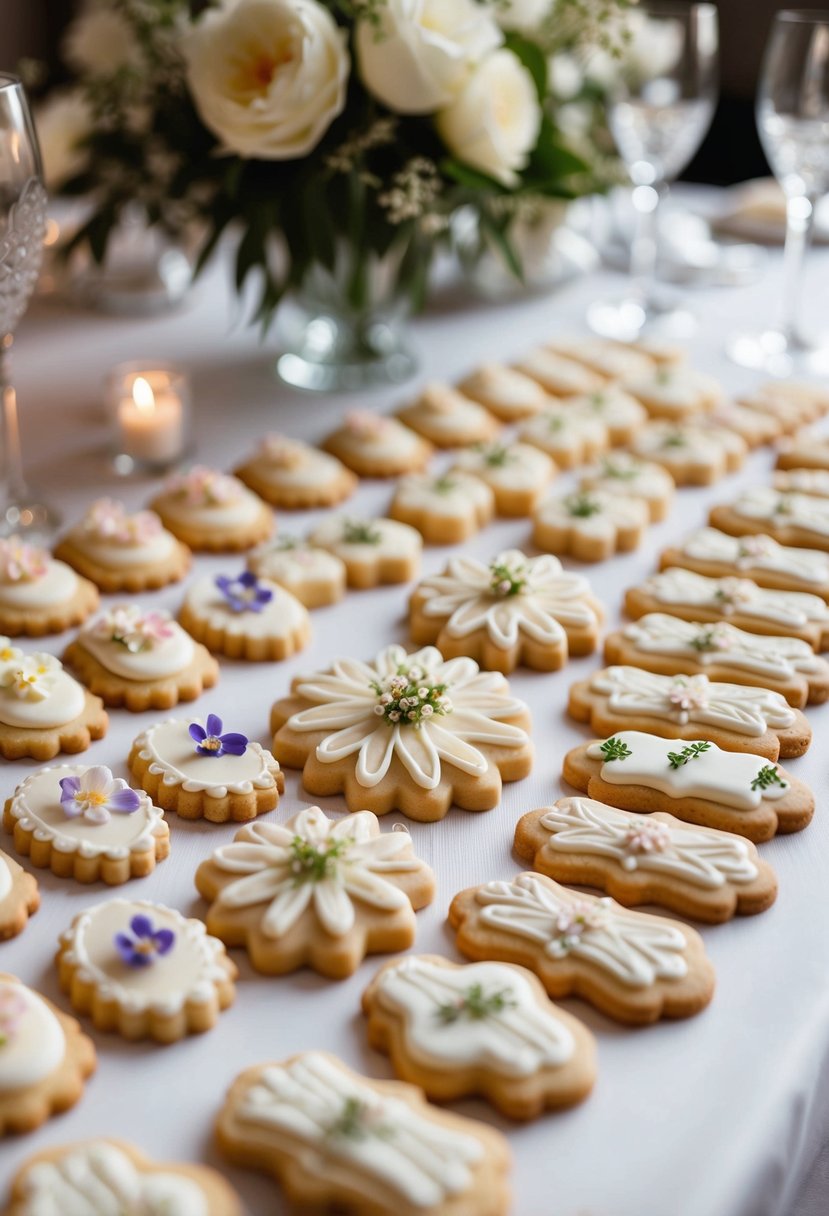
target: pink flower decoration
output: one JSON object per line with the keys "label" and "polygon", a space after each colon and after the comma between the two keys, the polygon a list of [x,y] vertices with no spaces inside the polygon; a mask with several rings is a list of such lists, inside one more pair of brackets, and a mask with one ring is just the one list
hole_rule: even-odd
{"label": "pink flower decoration", "polygon": [[716,593],[716,597],[722,606],[727,610],[749,602],[753,599],[756,587],[750,580],[733,577],[727,577],[720,580]]}
{"label": "pink flower decoration", "polygon": [[159,535],[162,529],[159,517],[152,512],[144,511],[129,516],[121,502],[106,497],[95,501],[90,507],[85,517],[83,526],[85,531],[99,539],[129,545],[142,543]]}
{"label": "pink flower decoration", "polygon": [[175,476],[168,482],[167,488],[168,492],[184,499],[187,504],[195,507],[220,505],[238,500],[241,495],[241,486],[237,480],[217,470],[204,466],[195,466],[186,473]]}
{"label": "pink flower decoration", "polygon": [[12,987],[0,989],[0,1047],[4,1046],[13,1036],[21,1020],[27,1009],[27,1004],[22,993],[16,992]]}
{"label": "pink flower decoration", "polygon": [[392,422],[384,416],[373,413],[367,410],[355,410],[349,412],[345,418],[345,427],[354,434],[367,439],[374,439],[379,438],[392,429]]}
{"label": "pink flower decoration", "polygon": [[687,679],[677,676],[668,691],[668,699],[671,704],[684,711],[703,708],[708,704],[708,683],[705,678],[695,677]]}
{"label": "pink flower decoration", "polygon": [[605,901],[590,902],[586,900],[577,900],[567,908],[561,911],[556,920],[556,929],[565,948],[569,947],[588,930],[602,927],[607,923],[608,913]]}
{"label": "pink flower decoration", "polygon": [[656,821],[643,818],[632,823],[627,830],[624,840],[624,849],[633,854],[660,852],[665,851],[671,844],[670,832],[666,825]]}
{"label": "pink flower decoration", "polygon": [[137,653],[151,649],[158,643],[174,636],[175,627],[168,613],[157,611],[145,613],[136,605],[117,605],[94,623],[93,630],[95,635],[123,645],[130,653]]}
{"label": "pink flower decoration", "polygon": [[48,570],[49,556],[47,551],[27,544],[18,537],[0,540],[0,579],[5,582],[27,582],[34,581],[44,576]]}
{"label": "pink flower decoration", "polygon": [[754,536],[747,536],[740,539],[739,544],[739,557],[757,557],[764,556],[770,553],[773,547],[773,543],[770,537],[763,535],[758,535]]}
{"label": "pink flower decoration", "polygon": [[263,455],[270,462],[279,467],[286,468],[295,468],[300,466],[306,458],[307,454],[303,445],[278,433],[271,433],[262,440],[261,449]]}

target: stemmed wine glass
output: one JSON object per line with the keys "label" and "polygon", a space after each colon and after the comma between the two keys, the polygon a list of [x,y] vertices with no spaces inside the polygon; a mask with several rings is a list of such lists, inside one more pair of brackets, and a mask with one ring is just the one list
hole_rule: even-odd
{"label": "stemmed wine glass", "polygon": [[829,11],[788,10],[777,13],[765,55],[757,102],[757,126],[769,164],[785,194],[787,218],[780,327],[734,335],[727,349],[734,361],[778,375],[788,375],[800,356],[810,356],[814,370],[829,371],[829,348],[803,335],[800,326],[798,308],[805,255],[810,242],[816,204],[829,189]]}
{"label": "stemmed wine glass", "polygon": [[43,185],[39,150],[31,114],[22,84],[16,77],[0,72],[0,388],[3,409],[6,497],[0,512],[0,536],[15,532],[46,535],[57,525],[58,515],[48,506],[32,497],[23,475],[16,396],[7,374],[8,357],[17,325],[25,312],[37,281],[41,264],[46,223],[47,196]]}
{"label": "stemmed wine glass", "polygon": [[636,230],[632,241],[630,267],[634,288],[625,298],[593,302],[587,313],[588,324],[601,335],[622,340],[633,340],[647,331],[676,332],[691,321],[688,313],[676,308],[673,299],[659,290],[656,277],[659,248],[659,204],[669,185],[692,159],[711,123],[717,96],[718,72],[718,18],[713,3],[678,4],[648,0],[634,9],[630,18],[640,23],[627,47],[622,48],[618,78],[608,97],[608,123],[633,185],[632,199],[636,214]]}

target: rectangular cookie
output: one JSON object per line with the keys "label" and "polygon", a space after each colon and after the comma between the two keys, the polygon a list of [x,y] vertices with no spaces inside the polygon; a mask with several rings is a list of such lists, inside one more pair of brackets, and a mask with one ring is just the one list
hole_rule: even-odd
{"label": "rectangular cookie", "polygon": [[778,470],[801,469],[809,469],[829,471],[829,441],[826,437],[812,434],[799,434],[792,438],[781,442],[777,455],[776,466]]}
{"label": "rectangular cookie", "polygon": [[794,492],[822,498],[829,498],[829,470],[821,468],[797,468],[775,471],[772,478],[772,484],[775,490],[785,493],[790,493]]}
{"label": "rectangular cookie", "polygon": [[664,421],[654,421],[647,424],[634,438],[630,450],[641,459],[658,463],[668,470],[677,485],[709,485],[742,467],[748,450],[745,441],[733,431],[712,425],[680,424]]}
{"label": "rectangular cookie", "polygon": [[802,708],[808,703],[819,704],[829,699],[829,664],[801,639],[750,634],[727,623],[711,624],[689,622],[663,613],[651,613],[605,638],[604,659],[609,664],[628,664],[666,675],[706,673],[709,678],[767,688],[781,693],[794,708]]}
{"label": "rectangular cookie", "polygon": [[660,570],[678,566],[712,578],[727,577],[735,572],[752,580],[761,587],[790,591],[800,591],[818,595],[829,603],[829,555],[818,551],[781,545],[771,537],[761,533],[735,537],[711,527],[703,527],[691,533],[682,541],[664,550],[659,561]]}
{"label": "rectangular cookie", "polygon": [[797,493],[781,493],[772,487],[759,486],[746,490],[731,503],[717,506],[710,511],[709,520],[711,525],[729,534],[739,536],[763,531],[783,545],[829,551],[829,501],[813,496]]}
{"label": "rectangular cookie", "polygon": [[725,750],[750,752],[773,761],[803,755],[812,740],[812,730],[802,712],[790,706],[781,693],[760,687],[710,681],[707,675],[664,675],[622,665],[605,668],[571,686],[567,712],[578,721],[588,723],[595,734],[605,736],[625,727],[644,731],[666,738],[688,740],[701,737],[712,740]]}
{"label": "rectangular cookie", "polygon": [[577,746],[566,754],[563,765],[563,779],[590,797],[620,808],[645,813],[664,810],[686,822],[736,833],[756,842],[768,840],[776,834],[800,831],[810,823],[814,810],[814,796],[805,784],[782,769],[751,753],[726,752],[708,740],[695,740],[680,747],[679,743],[635,730],[625,730],[605,739]]}

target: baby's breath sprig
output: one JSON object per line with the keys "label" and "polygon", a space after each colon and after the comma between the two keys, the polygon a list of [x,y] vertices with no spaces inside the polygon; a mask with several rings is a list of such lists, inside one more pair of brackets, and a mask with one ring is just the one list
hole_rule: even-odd
{"label": "baby's breath sprig", "polygon": [[452,1024],[463,1018],[479,1021],[510,1008],[515,1007],[516,1003],[507,988],[502,989],[486,994],[481,984],[477,983],[469,986],[457,1001],[441,1004],[436,1010],[436,1015],[443,1024]]}
{"label": "baby's breath sprig", "polygon": [[335,871],[337,860],[352,842],[348,839],[339,839],[330,841],[323,847],[319,848],[295,835],[290,846],[291,855],[290,868],[297,886],[307,882],[317,883],[332,877]]}
{"label": "baby's breath sprig", "polygon": [[503,598],[508,598],[520,594],[527,584],[526,569],[523,563],[511,567],[505,563],[493,562],[490,565],[491,578],[490,583],[490,589],[493,594]]}
{"label": "baby's breath sprig", "polygon": [[429,682],[427,673],[420,667],[416,665],[408,669],[403,666],[394,674],[382,681],[374,681],[371,686],[378,698],[374,713],[394,725],[411,725],[419,729],[423,722],[436,715],[442,716],[452,712],[453,707],[450,699],[446,695],[447,685],[443,683],[433,684]]}

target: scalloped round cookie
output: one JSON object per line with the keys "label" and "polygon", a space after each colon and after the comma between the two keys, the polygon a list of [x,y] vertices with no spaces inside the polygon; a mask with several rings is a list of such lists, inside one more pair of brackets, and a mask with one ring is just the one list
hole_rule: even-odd
{"label": "scalloped round cookie", "polygon": [[182,474],[178,474],[169,479],[162,492],[150,501],[150,505],[167,529],[194,551],[221,552],[240,552],[268,539],[275,527],[274,516],[269,506],[239,479],[211,468],[197,466]]}
{"label": "scalloped round cookie", "polygon": [[128,514],[123,504],[115,500],[103,498],[92,503],[83,519],[60,540],[54,550],[55,557],[64,561],[106,593],[134,593],[161,588],[182,578],[189,568],[191,560],[190,550],[165,529],[157,515],[149,511]]}
{"label": "scalloped round cookie", "polygon": [[19,537],[14,536],[0,540],[0,630],[9,636],[24,635],[38,637],[51,633],[59,633],[81,623],[99,606],[99,595],[95,584],[80,576],[66,563],[55,560],[47,550],[32,546]]}
{"label": "scalloped round cookie", "polygon": [[204,575],[188,586],[179,616],[181,624],[193,638],[203,643],[212,651],[234,659],[254,661],[280,661],[306,648],[311,638],[311,623],[307,610],[299,600],[283,587],[248,570],[234,577]]}

